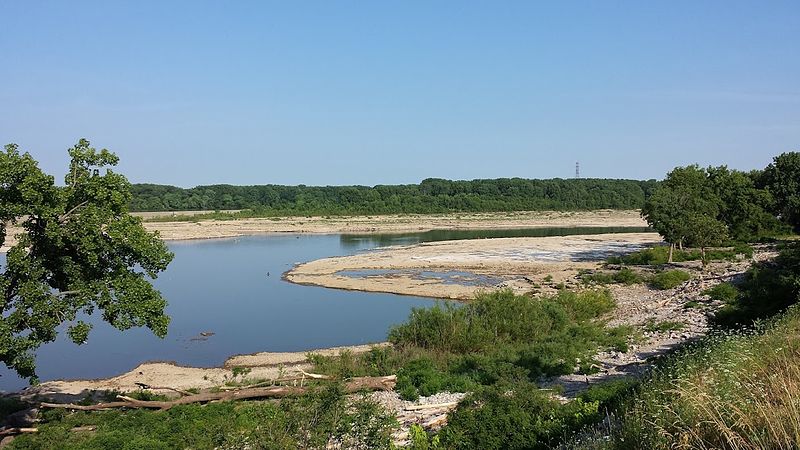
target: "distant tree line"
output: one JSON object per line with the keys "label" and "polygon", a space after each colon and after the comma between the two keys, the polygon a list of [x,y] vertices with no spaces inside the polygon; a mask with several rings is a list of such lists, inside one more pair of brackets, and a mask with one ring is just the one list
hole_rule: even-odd
{"label": "distant tree line", "polygon": [[763,170],[744,172],[729,169],[725,166],[702,168],[696,165],[675,168],[658,185],[647,199],[642,210],[642,215],[653,228],[659,232],[670,245],[669,259],[672,263],[673,248],[687,246],[699,248],[703,254],[706,248],[733,241],[750,241],[778,233],[800,232],[800,152],[790,152],[779,155]]}
{"label": "distant tree line", "polygon": [[149,184],[133,184],[131,210],[136,211],[222,210],[231,209],[252,209],[264,214],[372,214],[512,211],[533,210],[639,209],[656,185],[656,180],[643,181],[607,179],[559,179],[537,180],[513,178],[463,181],[452,181],[441,179],[426,179],[419,184],[364,186],[304,186],[261,185],[251,186],[214,185],[186,189],[172,186]]}

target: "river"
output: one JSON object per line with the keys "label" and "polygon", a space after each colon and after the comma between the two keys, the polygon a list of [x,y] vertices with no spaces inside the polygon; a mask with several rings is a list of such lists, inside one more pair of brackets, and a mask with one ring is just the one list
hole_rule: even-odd
{"label": "river", "polygon": [[[310,349],[384,341],[389,327],[405,320],[412,308],[432,305],[432,299],[387,294],[346,291],[291,284],[281,279],[281,275],[295,264],[325,257],[351,254],[383,246],[439,240],[644,231],[639,228],[540,228],[535,229],[480,231],[440,231],[420,233],[357,235],[339,235],[285,234],[202,241],[173,241],[168,244],[176,256],[168,269],[154,283],[168,301],[167,313],[172,319],[167,337],[161,340],[146,329],[117,330],[95,317],[88,319],[95,325],[86,344],[79,346],[62,337],[55,342],[42,346],[37,353],[37,371],[42,381],[58,379],[103,378],[123,373],[146,361],[173,361],[182,365],[203,367],[220,366],[229,356],[266,351],[301,351]],[[0,371],[0,389],[7,391],[25,387],[28,383],[3,367]],[[0,255],[0,264],[4,264],[4,255]]]}

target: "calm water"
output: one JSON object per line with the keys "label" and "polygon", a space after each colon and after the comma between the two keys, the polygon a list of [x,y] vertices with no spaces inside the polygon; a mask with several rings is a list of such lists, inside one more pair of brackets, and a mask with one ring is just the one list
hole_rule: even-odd
{"label": "calm water", "polygon": [[[146,361],[174,361],[181,365],[202,366],[220,366],[229,356],[264,351],[296,351],[385,340],[388,327],[406,319],[411,308],[432,304],[429,299],[388,294],[355,292],[296,285],[281,280],[281,275],[295,264],[324,257],[351,254],[379,246],[448,239],[542,235],[584,234],[588,232],[631,232],[639,229],[573,229],[568,234],[565,229],[537,230],[502,230],[491,232],[410,233],[399,235],[288,235],[256,236],[222,240],[174,242],[169,245],[176,256],[169,268],[154,283],[168,301],[167,313],[172,319],[167,337],[161,340],[144,328],[121,332],[96,319],[87,344],[78,346],[64,339],[43,346],[37,353],[38,374],[42,380],[108,377],[125,372]],[[0,371],[0,389],[9,390],[23,387],[28,384],[3,367]],[[200,338],[201,331],[216,333],[205,340]]]}

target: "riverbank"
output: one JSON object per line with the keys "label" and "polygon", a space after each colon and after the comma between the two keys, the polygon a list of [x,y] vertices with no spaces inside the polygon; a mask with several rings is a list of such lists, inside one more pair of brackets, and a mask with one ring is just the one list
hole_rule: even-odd
{"label": "riverbank", "polygon": [[151,386],[150,390],[160,393],[173,394],[174,390],[201,389],[211,389],[245,379],[274,379],[289,374],[298,374],[310,370],[311,364],[308,360],[308,354],[328,356],[336,356],[345,351],[356,354],[365,352],[376,346],[389,345],[385,343],[377,343],[294,352],[261,352],[253,354],[232,356],[220,367],[203,368],[182,366],[167,362],[152,362],[144,363],[127,372],[111,378],[82,380],[57,380],[44,382],[27,388],[20,393],[22,399],[44,398],[59,402],[68,402],[79,401],[96,393],[111,392],[132,392],[141,389],[142,384]]}
{"label": "riverbank", "polygon": [[341,289],[464,300],[472,299],[477,291],[484,289],[509,288],[521,294],[548,285],[557,285],[573,278],[580,269],[597,269],[600,261],[612,255],[635,251],[662,241],[658,233],[620,233],[618,234],[562,236],[531,238],[501,238],[434,242],[381,249],[349,256],[326,258],[297,265],[283,276],[286,280],[295,283]]}
{"label": "riverbank", "polygon": [[[154,217],[163,218],[166,213],[136,213],[145,219],[144,225],[147,230],[158,232],[163,240],[183,240],[229,238],[251,235],[278,233],[309,233],[326,234],[419,232],[434,230],[466,230],[532,228],[619,227],[647,227],[638,210],[596,210],[592,211],[529,211],[463,214],[465,213],[418,215],[345,216],[311,217],[285,217],[221,220],[181,221],[146,221]],[[0,249],[3,253],[16,243],[15,235],[21,231],[19,227],[9,227],[5,244]]]}

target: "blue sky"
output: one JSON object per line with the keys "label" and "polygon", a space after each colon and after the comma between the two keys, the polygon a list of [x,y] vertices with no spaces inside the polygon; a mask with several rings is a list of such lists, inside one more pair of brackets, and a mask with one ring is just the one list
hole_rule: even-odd
{"label": "blue sky", "polygon": [[16,142],[36,157],[47,172],[60,175],[67,167],[66,149],[82,136],[121,155],[120,170],[132,181],[191,186],[201,184],[379,184],[414,183],[428,177],[459,179],[507,177],[545,178],[572,177],[577,160],[585,177],[659,179],[673,166],[695,163],[744,169],[761,168],[780,152],[800,150],[800,5],[798,1],[543,2],[431,1],[155,2],[18,1],[0,0],[0,143]]}

